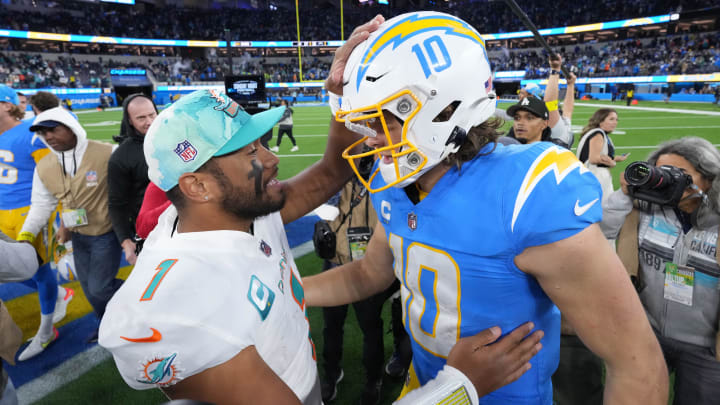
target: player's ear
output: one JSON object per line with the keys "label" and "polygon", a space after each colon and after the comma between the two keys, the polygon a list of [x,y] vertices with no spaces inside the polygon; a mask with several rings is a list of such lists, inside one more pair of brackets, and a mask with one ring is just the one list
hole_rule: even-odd
{"label": "player's ear", "polygon": [[178,179],[178,185],[186,200],[196,203],[203,203],[208,201],[209,189],[207,179],[208,176],[204,173],[194,172],[196,173],[185,173]]}

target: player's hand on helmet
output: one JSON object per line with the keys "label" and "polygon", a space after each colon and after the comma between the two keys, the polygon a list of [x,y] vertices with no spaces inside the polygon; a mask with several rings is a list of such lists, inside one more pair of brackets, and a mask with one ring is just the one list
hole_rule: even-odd
{"label": "player's hand on helmet", "polygon": [[520,326],[498,341],[502,331],[497,326],[484,330],[473,336],[460,338],[449,353],[447,364],[461,371],[473,382],[479,397],[483,396],[518,379],[531,368],[529,361],[542,347],[540,341],[545,332],[539,330],[527,336],[535,326],[531,321]]}
{"label": "player's hand on helmet", "polygon": [[558,54],[554,54],[550,56],[549,62],[551,69],[556,70],[557,70],[561,69],[562,61],[562,57]]}
{"label": "player's hand on helmet", "polygon": [[342,96],[343,88],[343,75],[347,61],[353,50],[357,45],[361,43],[369,37],[370,33],[374,32],[385,20],[382,15],[378,15],[366,23],[355,28],[349,38],[341,47],[336,50],[334,58],[327,78],[325,82],[325,86],[326,90]]}

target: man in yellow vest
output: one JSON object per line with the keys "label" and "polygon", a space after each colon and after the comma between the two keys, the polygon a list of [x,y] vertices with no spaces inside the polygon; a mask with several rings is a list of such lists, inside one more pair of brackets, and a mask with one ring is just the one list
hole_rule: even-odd
{"label": "man in yellow vest", "polygon": [[[34,121],[30,131],[37,132],[52,152],[38,162],[33,179],[31,207],[18,239],[32,240],[49,217],[57,202],[62,202],[63,207],[62,220],[64,227],[59,233],[58,241],[62,243],[71,238],[73,244],[75,264],[78,278],[84,291],[98,318],[102,318],[107,303],[123,281],[115,278],[119,265],[122,250],[112,228],[108,211],[107,166],[114,146],[88,139],[85,131],[77,120],[64,108],[58,107],[42,112]],[[88,341],[96,341],[98,335],[94,334]]]}

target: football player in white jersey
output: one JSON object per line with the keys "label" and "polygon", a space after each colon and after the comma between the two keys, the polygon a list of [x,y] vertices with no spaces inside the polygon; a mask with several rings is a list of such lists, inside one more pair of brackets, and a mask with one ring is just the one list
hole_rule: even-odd
{"label": "football player in white jersey", "polygon": [[[260,137],[282,117],[282,107],[251,116],[225,95],[213,90],[199,90],[180,99],[157,117],[146,135],[144,149],[151,181],[165,191],[173,204],[160,217],[157,226],[149,236],[131,275],[110,301],[100,327],[99,343],[110,351],[125,382],[135,389],[160,388],[172,399],[192,399],[220,404],[261,403],[321,403],[314,346],[310,337],[302,281],[292,257],[283,226],[325,201],[345,183],[352,173],[340,156],[340,149],[354,137],[338,123],[333,123],[326,153],[320,162],[286,182],[277,181],[278,158],[260,144]],[[528,361],[540,348],[541,331],[528,336],[534,325],[527,323],[494,344],[501,334],[500,328],[490,328],[459,344],[449,367],[422,390],[418,390],[404,403],[414,403],[449,397],[460,389],[477,402],[476,388],[481,394],[514,380],[529,369]],[[335,68],[342,70],[343,56],[383,21],[381,17],[358,30],[338,53]]]}

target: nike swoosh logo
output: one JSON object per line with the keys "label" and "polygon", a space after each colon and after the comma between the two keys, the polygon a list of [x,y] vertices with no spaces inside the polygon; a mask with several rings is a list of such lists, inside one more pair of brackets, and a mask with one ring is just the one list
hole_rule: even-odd
{"label": "nike swoosh logo", "polygon": [[148,343],[157,342],[161,340],[162,338],[162,334],[157,330],[153,328],[150,328],[152,332],[153,332],[151,336],[142,338],[130,338],[122,336],[119,337],[121,338],[128,341],[138,343]]}
{"label": "nike swoosh logo", "polygon": [[590,209],[599,199],[600,198],[597,198],[583,205],[579,205],[580,201],[576,199],[576,203],[574,208],[574,212],[576,216],[580,216],[582,215]]}

